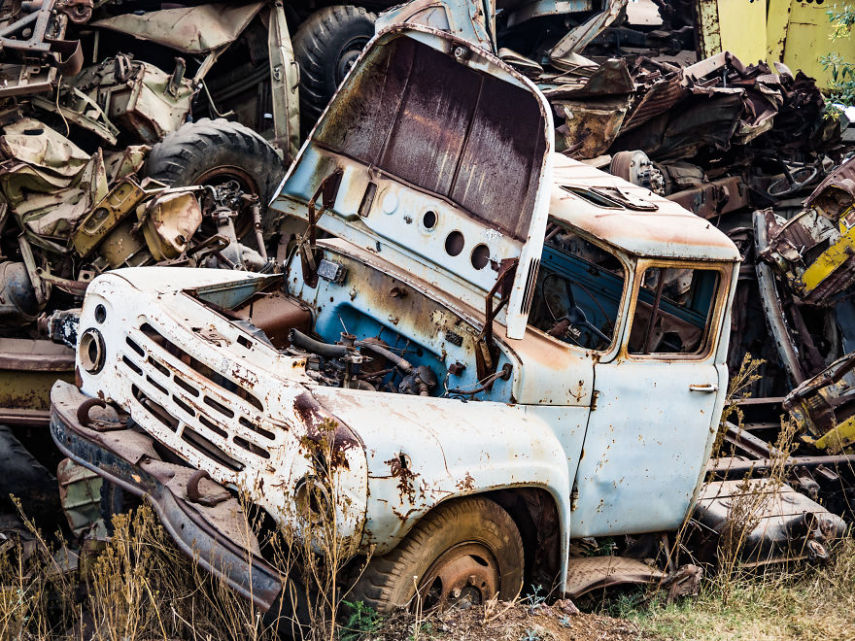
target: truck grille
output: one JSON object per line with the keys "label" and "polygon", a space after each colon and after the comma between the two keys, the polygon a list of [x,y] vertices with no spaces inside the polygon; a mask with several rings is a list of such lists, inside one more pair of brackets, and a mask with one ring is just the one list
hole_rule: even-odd
{"label": "truck grille", "polygon": [[149,323],[145,322],[125,339],[127,349],[122,350],[121,364],[132,382],[130,398],[148,417],[175,435],[166,434],[165,441],[181,440],[185,447],[189,445],[199,454],[212,463],[234,473],[271,456],[269,449],[278,438],[274,432],[256,424],[258,416],[264,414],[264,405],[258,397],[201,362],[170,341]]}

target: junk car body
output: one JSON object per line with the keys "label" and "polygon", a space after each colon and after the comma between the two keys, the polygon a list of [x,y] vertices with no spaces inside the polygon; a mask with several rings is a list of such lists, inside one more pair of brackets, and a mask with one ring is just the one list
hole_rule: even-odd
{"label": "junk car body", "polygon": [[[308,228],[278,276],[169,267],[116,270],[94,279],[87,292],[79,326],[78,367],[80,389],[58,382],[53,391],[52,435],[65,454],[127,491],[148,497],[179,544],[265,609],[273,607],[285,583],[237,523],[241,507],[229,490],[241,489],[274,519],[311,538],[312,512],[323,509],[306,498],[312,487],[328,479],[327,505],[352,556],[372,555],[368,573],[383,589],[356,594],[379,608],[406,602],[415,589],[412,576],[439,601],[515,596],[523,580],[569,585],[580,560],[570,554],[573,539],[675,531],[691,511],[718,428],[727,384],[727,335],[739,253],[726,235],[672,201],[551,151],[555,133],[549,103],[531,82],[487,52],[431,27],[393,27],[374,38],[308,139],[270,206],[284,217],[304,219]],[[316,453],[320,442],[328,443],[325,460]]]}

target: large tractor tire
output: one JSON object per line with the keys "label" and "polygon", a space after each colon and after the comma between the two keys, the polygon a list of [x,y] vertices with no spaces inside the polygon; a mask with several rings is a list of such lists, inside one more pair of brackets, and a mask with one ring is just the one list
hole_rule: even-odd
{"label": "large tractor tire", "polygon": [[452,606],[463,607],[480,604],[495,597],[504,600],[513,600],[522,588],[524,573],[524,550],[519,531],[510,515],[497,503],[481,497],[471,497],[441,505],[422,519],[399,545],[386,555],[371,560],[347,600],[362,603],[382,613],[388,613],[399,607],[418,607],[424,611]]}
{"label": "large tractor tire", "polygon": [[300,97],[301,119],[304,129],[308,129],[316,121],[366,44],[373,37],[375,16],[361,7],[340,5],[321,8],[300,25],[293,39],[294,54],[300,69]]}
{"label": "large tractor tire", "polygon": [[[153,147],[146,161],[145,172],[147,176],[172,186],[209,185],[219,185],[232,180],[237,181],[243,192],[258,195],[262,205],[266,207],[284,176],[285,169],[281,160],[272,146],[258,134],[242,124],[228,120],[204,118],[194,122],[186,123]],[[252,221],[237,219],[235,226],[239,238],[245,238],[252,230]]]}

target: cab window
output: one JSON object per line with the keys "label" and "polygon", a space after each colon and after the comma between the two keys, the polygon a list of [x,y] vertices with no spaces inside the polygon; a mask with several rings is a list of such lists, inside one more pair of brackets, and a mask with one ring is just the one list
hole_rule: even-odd
{"label": "cab window", "polygon": [[606,350],[612,343],[616,332],[618,313],[624,288],[625,272],[623,265],[617,257],[562,227],[553,224],[548,228],[529,319],[529,325],[561,341],[584,348],[601,351]]}
{"label": "cab window", "polygon": [[649,267],[643,273],[629,338],[628,353],[637,355],[660,354],[699,354],[705,351],[708,341],[714,305],[720,282],[720,272],[712,269],[690,268]]}

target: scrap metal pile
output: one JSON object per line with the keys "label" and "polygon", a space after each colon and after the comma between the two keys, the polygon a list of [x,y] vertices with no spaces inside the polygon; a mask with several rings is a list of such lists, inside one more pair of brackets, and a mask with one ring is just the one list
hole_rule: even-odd
{"label": "scrap metal pile", "polygon": [[[779,64],[774,73],[767,64],[745,65],[727,52],[685,67],[647,57],[606,60],[586,78],[559,83],[552,79],[545,90],[563,123],[558,129],[565,154],[595,165],[675,201],[726,231],[742,250],[744,263],[733,327],[729,364],[736,372],[746,351],[768,363],[756,393],[779,394],[824,368],[847,350],[841,331],[848,323],[833,319],[833,309],[852,284],[844,275],[814,274],[826,282],[817,291],[793,290],[794,277],[785,277],[792,268],[803,271],[818,258],[829,238],[847,234],[841,218],[848,206],[838,181],[849,173],[845,168],[835,169],[848,153],[842,138],[847,119],[827,115],[824,100],[814,81]],[[800,223],[781,236],[780,221],[795,216],[812,221],[810,232]],[[757,237],[768,238],[773,245],[755,250]],[[763,305],[776,315],[763,324]],[[781,256],[782,243],[789,243],[788,259]],[[774,267],[780,275],[780,284],[769,276]],[[824,209],[815,206],[832,199],[832,207]],[[766,210],[762,222],[751,213]],[[825,268],[849,272],[842,264]],[[769,286],[785,285],[772,296]],[[758,266],[760,283],[752,266]],[[791,235],[802,230],[800,239]]]}

